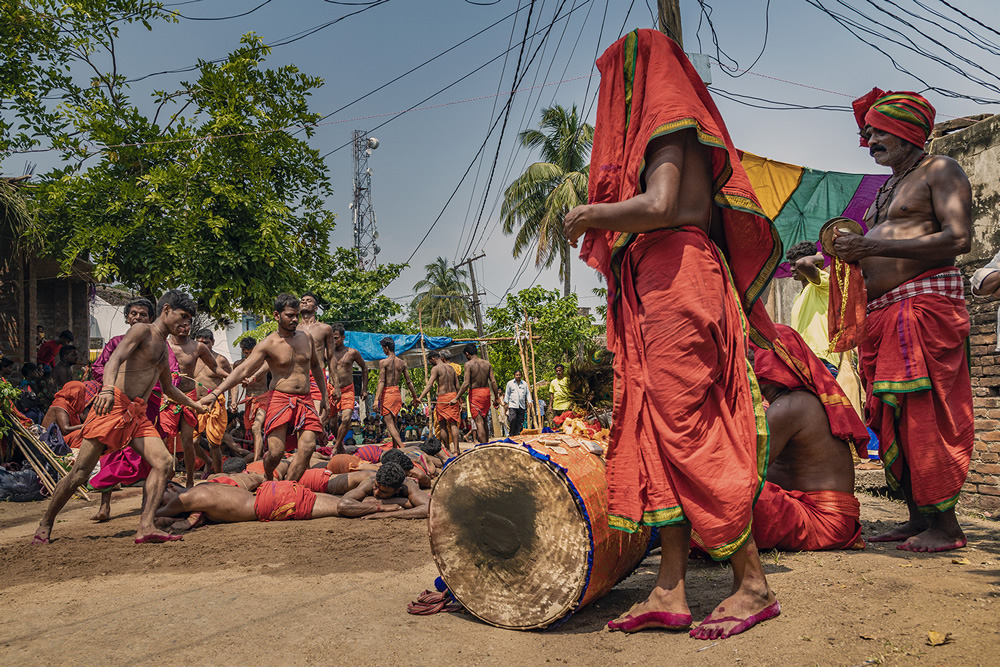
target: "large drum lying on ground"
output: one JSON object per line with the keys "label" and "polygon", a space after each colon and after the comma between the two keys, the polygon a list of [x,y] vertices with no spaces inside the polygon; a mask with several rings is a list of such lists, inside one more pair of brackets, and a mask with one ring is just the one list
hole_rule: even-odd
{"label": "large drum lying on ground", "polygon": [[649,529],[633,534],[609,528],[605,465],[600,444],[565,435],[542,434],[479,446],[453,459],[439,476],[432,492],[429,513],[430,548],[443,580],[457,600],[472,614],[491,625],[513,629],[545,628],[609,592],[614,585],[630,574],[647,553]]}

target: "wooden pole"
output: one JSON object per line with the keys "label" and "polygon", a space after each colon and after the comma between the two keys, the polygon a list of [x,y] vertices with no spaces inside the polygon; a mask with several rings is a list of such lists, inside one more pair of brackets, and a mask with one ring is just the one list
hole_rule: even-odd
{"label": "wooden pole", "polygon": [[536,410],[536,414],[537,422],[536,427],[541,431],[542,425],[543,417],[539,409],[540,403],[538,402],[537,383],[537,379],[534,348],[532,340],[530,320],[526,316],[526,323],[528,335],[528,344],[531,356],[531,374],[532,372],[531,384]]}
{"label": "wooden pole", "polygon": [[[522,363],[523,379],[527,383],[529,378],[527,366],[526,355],[520,336],[518,337],[517,342],[519,351],[519,355]],[[532,407],[528,407],[526,411],[526,416],[530,418],[533,414]]]}
{"label": "wooden pole", "polygon": [[680,0],[658,0],[659,26],[659,30],[672,39],[683,49],[681,18],[680,5]]}
{"label": "wooden pole", "polygon": [[[429,374],[427,357],[422,322],[422,306],[418,308],[418,321],[423,362],[424,374],[424,383],[426,388],[428,381]],[[435,397],[428,404],[432,406],[430,410],[430,432],[436,436],[436,411],[434,408],[436,405],[436,392]]]}

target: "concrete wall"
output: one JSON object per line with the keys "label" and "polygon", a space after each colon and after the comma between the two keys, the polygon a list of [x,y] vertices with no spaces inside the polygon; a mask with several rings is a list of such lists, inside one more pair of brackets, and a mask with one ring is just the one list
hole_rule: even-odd
{"label": "concrete wall", "polygon": [[[997,298],[984,299],[973,297],[966,281],[966,297],[971,320],[970,342],[974,409],[976,421],[975,448],[962,500],[962,505],[989,510],[1000,508],[1000,354],[996,353]],[[957,160],[965,170],[972,185],[973,246],[971,252],[960,258],[958,263],[967,281],[973,272],[987,262],[1000,248],[1000,116],[994,116],[966,129],[933,141],[928,149],[931,153],[947,155]]]}

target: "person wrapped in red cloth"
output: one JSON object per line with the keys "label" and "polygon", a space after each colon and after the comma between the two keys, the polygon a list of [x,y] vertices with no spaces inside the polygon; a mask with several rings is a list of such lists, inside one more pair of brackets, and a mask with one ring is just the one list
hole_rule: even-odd
{"label": "person wrapped in red cloth", "polygon": [[[255,346],[243,363],[234,369],[217,388],[200,400],[202,405],[209,406],[221,395],[266,364],[272,376],[271,388],[264,429],[267,440],[267,451],[264,457],[265,479],[274,480],[274,470],[284,457],[286,436],[294,436],[297,441],[296,451],[284,480],[297,481],[308,467],[329,408],[324,374],[311,337],[297,329],[299,317],[299,301],[294,295],[283,293],[276,298],[273,315],[277,323],[277,330]],[[310,375],[321,390],[319,415],[315,410],[310,395]]]}
{"label": "person wrapped in red cloth", "polygon": [[489,439],[487,420],[490,414],[490,398],[492,393],[494,408],[500,405],[501,393],[496,381],[494,371],[490,363],[479,357],[476,344],[470,342],[464,346],[463,353],[467,360],[465,365],[463,382],[457,393],[456,397],[452,400],[455,404],[459,404],[463,395],[468,391],[470,408],[469,417],[474,421],[477,438],[479,443],[486,443]]}
{"label": "person wrapped in red cloth", "polygon": [[166,293],[157,304],[159,315],[153,324],[136,323],[129,330],[113,353],[107,365],[102,388],[96,397],[82,430],[83,441],[72,470],[59,481],[33,539],[33,543],[48,543],[52,527],[59,512],[78,487],[87,481],[91,471],[103,454],[131,446],[151,469],[146,481],[143,507],[135,539],[136,543],[169,541],[177,538],[156,529],[154,521],[156,506],[170,473],[173,460],[146,414],[146,401],[158,379],[167,396],[199,412],[205,411],[171,384],[166,337],[189,325],[197,307],[186,294],[173,290]]}
{"label": "person wrapped in red cloth", "polygon": [[784,325],[775,325],[779,335],[772,351],[753,346],[753,365],[762,394],[770,403],[766,415],[770,436],[767,480],[754,506],[752,532],[758,548],[796,551],[865,548],[861,538],[860,505],[854,494],[854,469],[850,448],[854,447],[861,456],[867,453],[868,432],[849,400],[823,363],[794,329]]}
{"label": "person wrapped in red cloth", "polygon": [[[54,425],[59,431],[67,445],[73,448],[78,448],[81,443],[82,418],[87,406],[96,394],[99,384],[91,381],[87,383],[76,381],[69,381],[55,395],[41,423],[42,429],[48,429]],[[88,392],[88,383],[92,388]]]}
{"label": "person wrapped in red cloth", "polygon": [[611,527],[634,532],[642,525],[660,526],[662,554],[658,579],[651,597],[608,625],[613,629],[687,628],[692,621],[683,585],[691,536],[716,560],[731,560],[734,576],[733,593],[690,633],[698,639],[726,638],[780,613],[780,608],[766,581],[751,531],[753,503],[764,481],[768,435],[759,391],[746,359],[746,338],[768,349],[776,334],[759,298],[781,260],[781,241],[759,204],[720,115],[705,86],[679,46],[655,30],[637,30],[617,41],[598,59],[601,81],[589,181],[589,204],[572,209],[563,220],[566,237],[573,247],[586,232],[580,257],[603,273],[608,283],[607,339],[614,356],[615,384],[613,427],[606,463]]}
{"label": "person wrapped in red cloth", "polygon": [[866,339],[859,347],[859,371],[866,391],[868,424],[880,438],[880,454],[890,487],[903,489],[909,510],[909,521],[869,541],[900,541],[900,550],[934,552],[962,548],[967,540],[955,516],[955,505],[966,478],[973,449],[974,422],[971,383],[966,346],[970,326],[961,275],[954,260],[971,249],[971,185],[961,166],[950,157],[926,154],[923,146],[934,124],[935,110],[926,99],[913,92],[888,93],[875,89],[853,103],[862,139],[876,163],[893,171],[864,217],[869,230],[866,235],[840,233],[834,242],[833,252],[845,262],[861,264],[867,293]]}
{"label": "person wrapped in red cloth", "polygon": [[[432,350],[427,355],[427,359],[432,365],[432,369],[426,383],[425,388],[416,401],[420,404],[436,383],[437,389],[437,396],[435,404],[436,417],[444,426],[455,455],[460,452],[459,443],[459,422],[461,418],[461,406],[457,400],[458,394],[458,379],[456,371],[443,357],[440,351]],[[450,451],[445,447],[446,454],[451,455]]]}

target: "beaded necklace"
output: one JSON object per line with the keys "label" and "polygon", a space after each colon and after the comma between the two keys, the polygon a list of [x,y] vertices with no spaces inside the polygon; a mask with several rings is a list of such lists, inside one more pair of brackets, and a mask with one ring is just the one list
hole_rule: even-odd
{"label": "beaded necklace", "polygon": [[874,224],[877,225],[882,221],[882,206],[886,205],[886,213],[888,213],[888,207],[891,203],[894,197],[894,192],[897,186],[913,171],[921,164],[927,153],[921,153],[920,157],[890,185],[889,179],[880,187],[875,200],[875,213]]}

